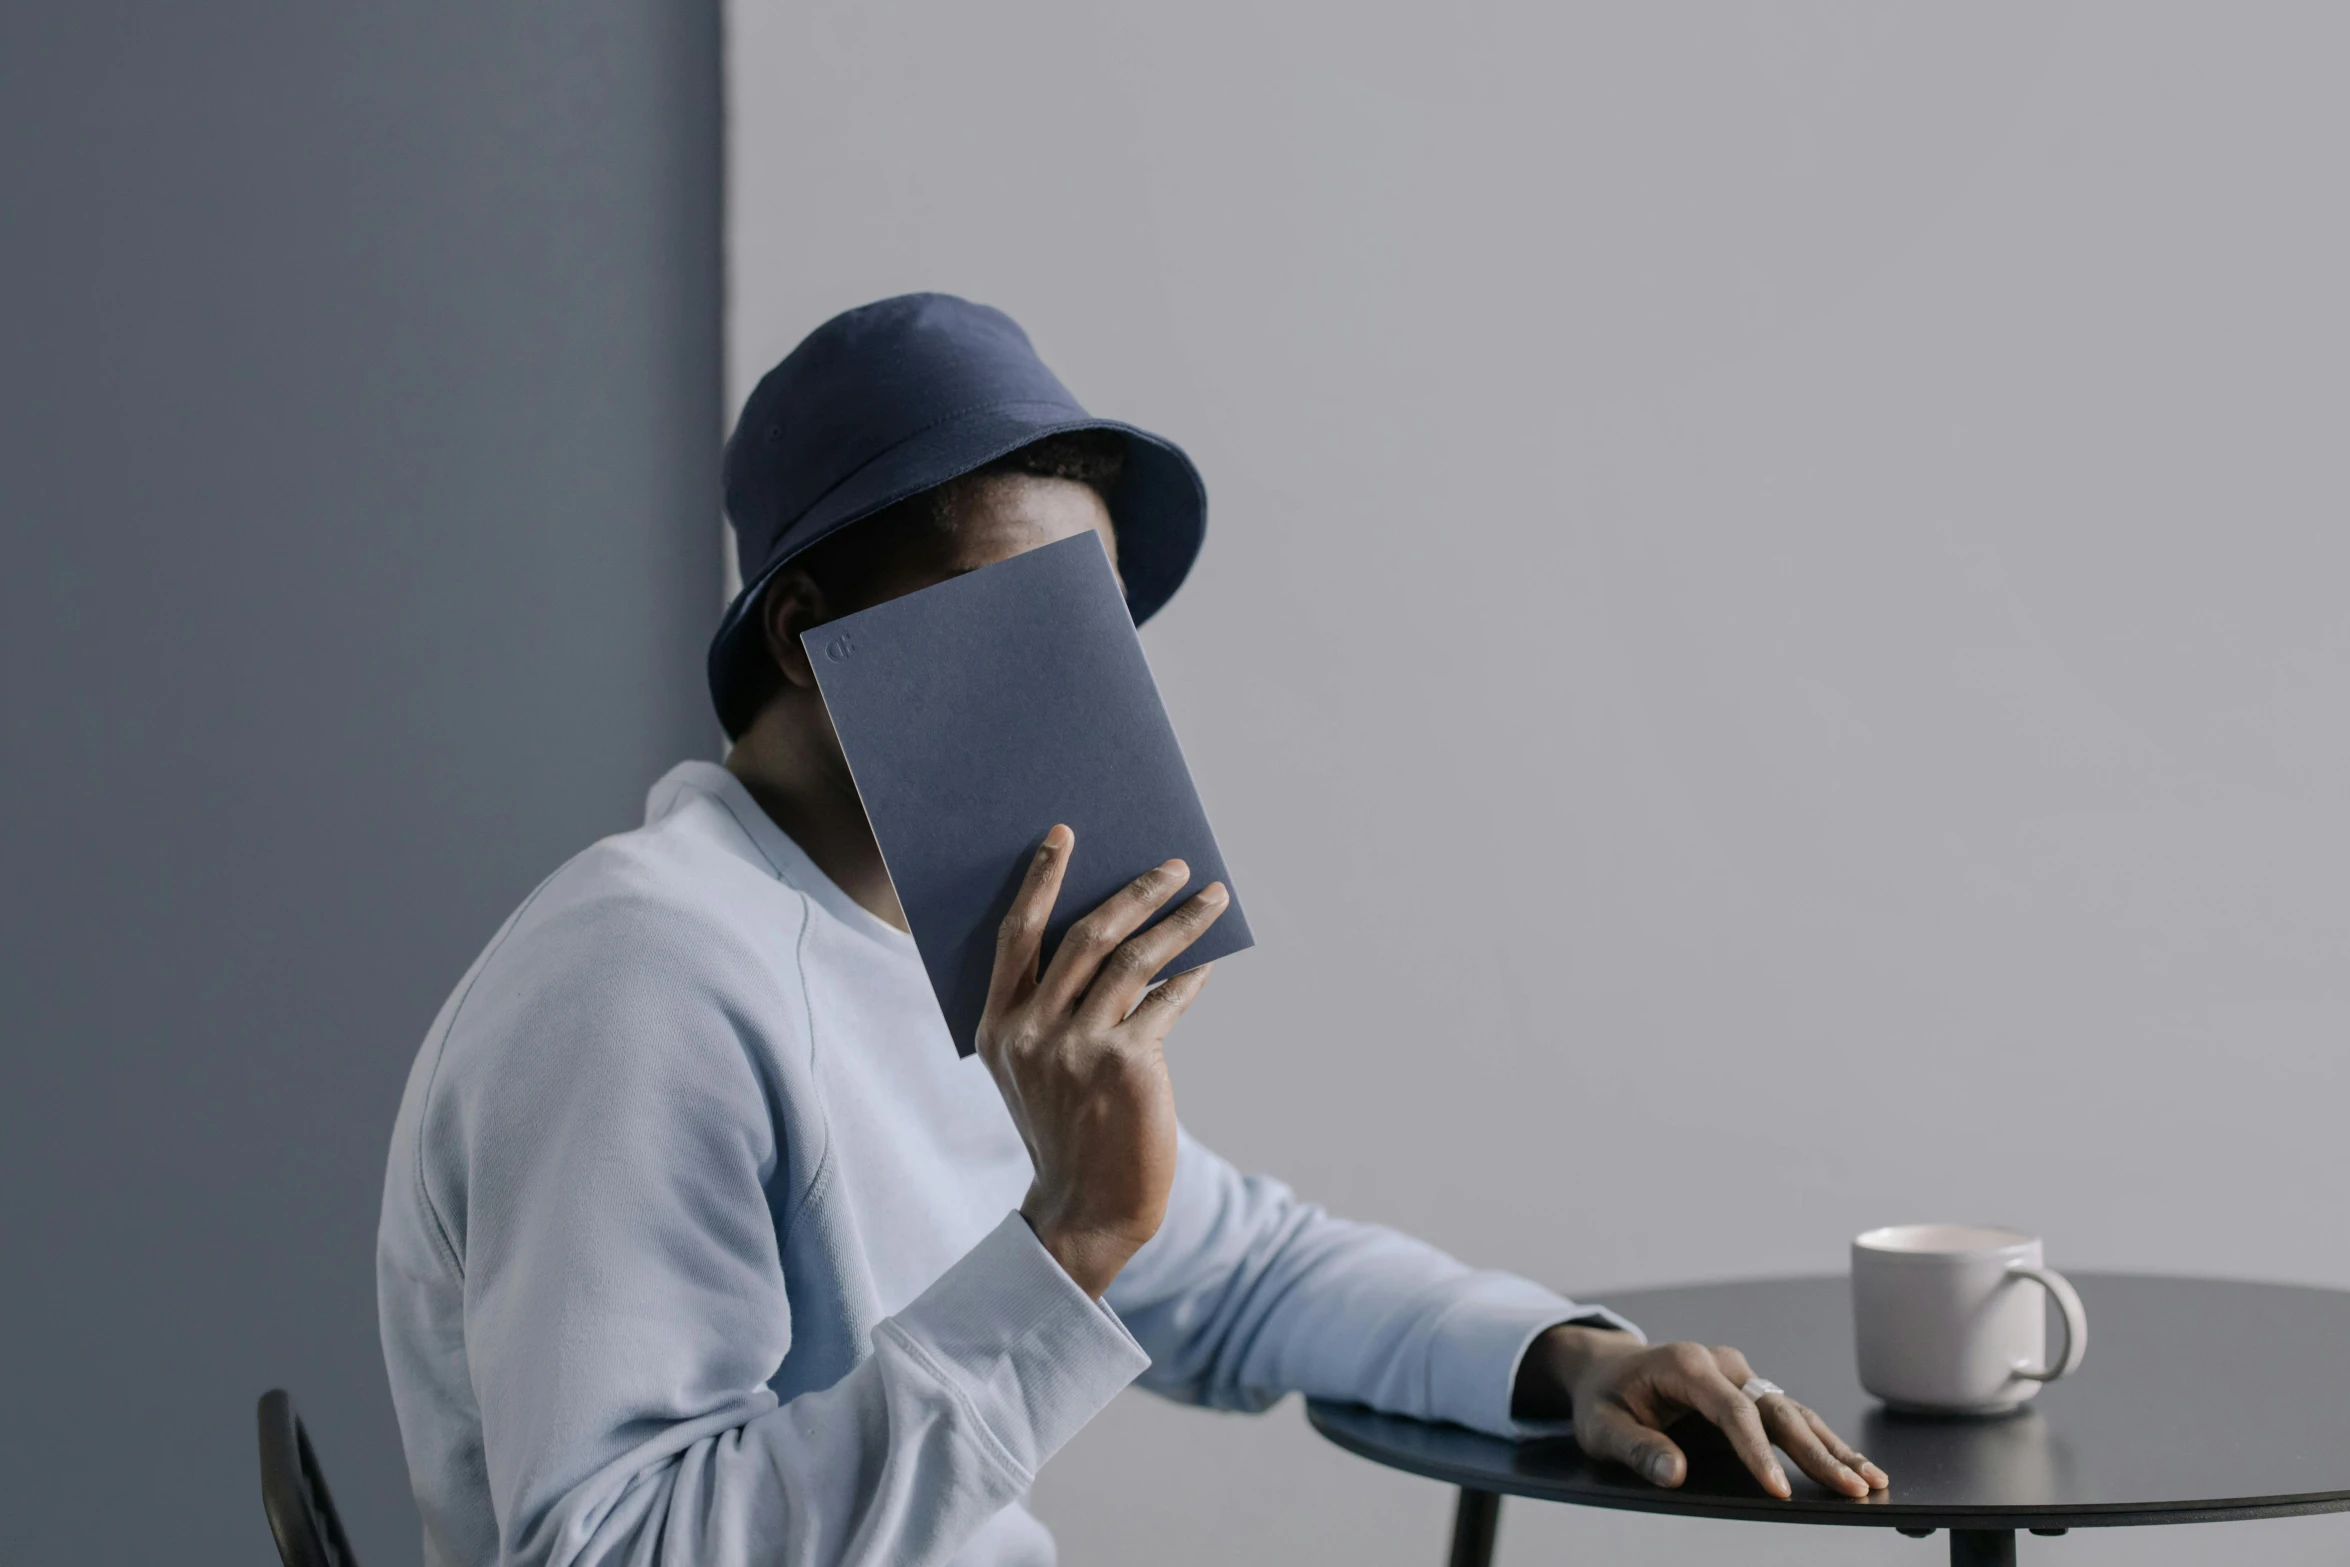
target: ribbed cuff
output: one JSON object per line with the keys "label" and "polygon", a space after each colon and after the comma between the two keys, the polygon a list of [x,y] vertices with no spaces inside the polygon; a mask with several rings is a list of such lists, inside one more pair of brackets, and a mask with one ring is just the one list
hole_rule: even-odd
{"label": "ribbed cuff", "polygon": [[1508,1437],[1544,1434],[1554,1426],[1512,1420],[1510,1407],[1520,1364],[1535,1339],[1552,1327],[1575,1323],[1626,1331],[1646,1342],[1638,1327],[1604,1307],[1580,1305],[1526,1280],[1503,1274],[1484,1275],[1484,1287],[1446,1312],[1436,1339],[1431,1381],[1436,1417],[1490,1434]]}
{"label": "ribbed cuff", "polygon": [[1029,1476],[1151,1364],[1150,1360],[1108,1305],[1091,1300],[1044,1248],[1024,1218],[1015,1211],[889,1323],[969,1399],[1008,1457]]}

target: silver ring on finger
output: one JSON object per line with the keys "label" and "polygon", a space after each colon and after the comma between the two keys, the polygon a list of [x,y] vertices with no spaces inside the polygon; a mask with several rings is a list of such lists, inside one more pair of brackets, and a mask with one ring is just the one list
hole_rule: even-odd
{"label": "silver ring on finger", "polygon": [[1772,1382],[1757,1375],[1749,1377],[1740,1387],[1740,1391],[1758,1404],[1765,1398],[1772,1395],[1784,1395],[1784,1389]]}

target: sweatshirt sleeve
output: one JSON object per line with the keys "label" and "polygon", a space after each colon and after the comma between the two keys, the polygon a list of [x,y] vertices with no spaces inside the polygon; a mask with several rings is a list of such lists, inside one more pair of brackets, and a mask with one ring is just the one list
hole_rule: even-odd
{"label": "sweatshirt sleeve", "polygon": [[1476,1270],[1391,1228],[1336,1219],[1265,1176],[1244,1176],[1184,1132],[1167,1219],[1112,1287],[1108,1298],[1153,1359],[1142,1385],[1177,1400],[1230,1409],[1262,1409],[1289,1392],[1366,1404],[1382,1410],[1513,1437],[1539,1429],[1512,1420],[1508,1409],[1519,1363],[1534,1338],[1550,1326],[1579,1321],[1639,1332],[1607,1309],[1577,1304],[1543,1287],[1506,1273]]}
{"label": "sweatshirt sleeve", "polygon": [[695,955],[654,933],[621,964],[558,963],[550,982],[514,982],[481,1001],[473,1025],[498,1030],[495,1070],[472,1073],[447,1108],[445,1178],[431,1203],[458,1227],[446,1260],[462,1272],[464,1356],[480,1418],[482,1468],[499,1525],[498,1561],[523,1567],[610,1563],[782,1567],[939,1563],[1031,1484],[1038,1467],[1148,1363],[1114,1313],[1085,1296],[1014,1213],[901,1312],[877,1324],[869,1354],[835,1384],[779,1404],[769,1385],[791,1343],[791,1303],[776,1240],[790,1203],[769,1092],[722,988],[697,975]]}

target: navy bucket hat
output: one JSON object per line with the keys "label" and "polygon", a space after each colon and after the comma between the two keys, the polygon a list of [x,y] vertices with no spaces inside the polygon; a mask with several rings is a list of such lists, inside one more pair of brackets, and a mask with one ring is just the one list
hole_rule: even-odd
{"label": "navy bucket hat", "polygon": [[1130,612],[1138,626],[1165,604],[1185,578],[1205,536],[1205,487],[1189,458],[1173,443],[1124,423],[1092,417],[1039,359],[1022,329],[1002,312],[949,295],[923,292],[886,299],[835,316],[812,332],[753,389],[724,452],[724,503],[735,532],[743,589],[729,608],[709,650],[708,677],[712,698],[730,738],[748,724],[767,685],[765,640],[755,606],[779,568],[815,543],[914,494],[952,480],[1045,436],[1076,430],[1112,430],[1128,437],[1125,467],[1108,500]]}

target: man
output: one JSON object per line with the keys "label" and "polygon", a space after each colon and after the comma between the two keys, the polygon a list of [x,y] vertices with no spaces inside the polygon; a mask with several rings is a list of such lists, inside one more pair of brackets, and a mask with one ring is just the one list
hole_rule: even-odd
{"label": "man", "polygon": [[1046,964],[1038,946],[1073,840],[1051,823],[1003,930],[976,1059],[956,1056],[798,639],[829,619],[1088,530],[1109,547],[1138,622],[1176,590],[1202,540],[1205,492],[1176,447],[1078,408],[1005,316],[947,296],[917,294],[854,310],[820,327],[754,391],[726,453],[727,499],[747,584],[712,644],[711,691],[734,745],[724,766],[686,762],[653,788],[645,826],[586,849],[526,899],[458,986],[419,1052],[396,1125],[378,1243],[385,1354],[433,1564],[1048,1563],[1051,1539],[1020,1504],[1039,1466],[1126,1384],[1218,1408],[1258,1409],[1295,1390],[1508,1434],[1568,1417],[1585,1448],[1674,1486],[1686,1459],[1662,1427],[1687,1412],[1714,1422],[1767,1489],[1788,1494],[1773,1443],[1829,1490],[1862,1497],[1886,1477],[1728,1349],[1645,1345],[1629,1324],[1513,1276],[1475,1271],[1394,1231],[1332,1219],[1268,1179],[1242,1176],[1180,1130],[1161,1043],[1208,978],[1204,967],[1148,985],[1224,908],[1216,885],[1144,929],[1188,874],[1179,861],[1145,874],[1078,923]]}

